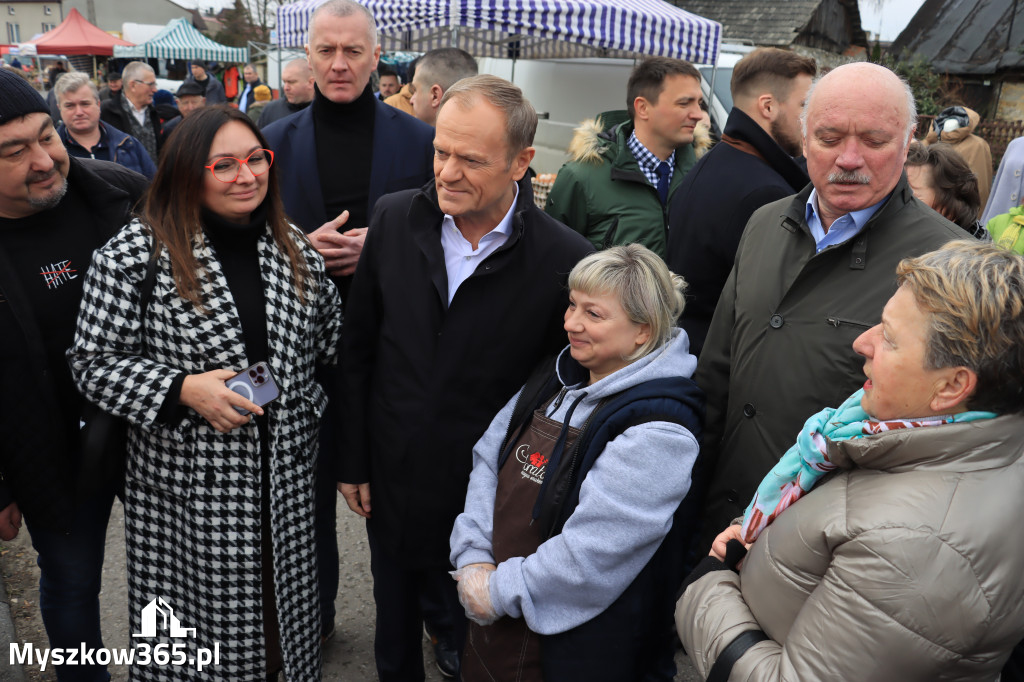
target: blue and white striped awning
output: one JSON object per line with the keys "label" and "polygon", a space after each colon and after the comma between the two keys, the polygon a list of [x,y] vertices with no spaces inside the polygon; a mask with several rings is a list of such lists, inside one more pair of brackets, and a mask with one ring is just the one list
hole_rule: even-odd
{"label": "blue and white striped awning", "polygon": [[195,29],[187,19],[177,18],[170,21],[166,27],[150,40],[133,47],[115,47],[113,56],[117,58],[163,58],[185,60],[215,61],[229,63],[248,63],[248,48],[225,46],[210,39]]}
{"label": "blue and white striped awning", "polygon": [[[359,0],[375,15],[384,51],[425,51],[441,47],[457,46],[478,57],[518,58],[623,57],[654,55],[678,58],[701,64],[714,64],[721,40],[721,25],[657,0]],[[327,0],[300,0],[277,7],[277,41],[283,47],[299,47],[307,43],[307,28],[313,11]]]}

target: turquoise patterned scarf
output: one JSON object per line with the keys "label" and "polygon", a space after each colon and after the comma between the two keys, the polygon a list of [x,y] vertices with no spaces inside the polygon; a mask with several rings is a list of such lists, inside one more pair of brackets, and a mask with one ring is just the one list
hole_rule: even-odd
{"label": "turquoise patterned scarf", "polygon": [[971,411],[950,415],[929,417],[921,419],[880,421],[871,419],[861,407],[862,389],[856,392],[837,408],[826,408],[809,419],[798,435],[797,441],[783,456],[762,481],[745,513],[741,533],[744,543],[752,543],[765,528],[788,507],[809,491],[825,474],[837,468],[827,457],[827,442],[854,439],[898,429],[914,428],[995,418],[996,414],[989,412]]}

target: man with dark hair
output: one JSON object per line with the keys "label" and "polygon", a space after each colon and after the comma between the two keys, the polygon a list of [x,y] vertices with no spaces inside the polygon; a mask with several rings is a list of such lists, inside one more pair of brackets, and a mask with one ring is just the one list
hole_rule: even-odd
{"label": "man with dark hair", "polygon": [[[383,197],[375,211],[364,255],[355,276],[342,341],[345,390],[344,439],[339,470],[341,491],[352,511],[366,517],[377,611],[375,649],[378,676],[381,682],[423,680],[421,590],[428,584],[442,596],[456,630],[454,640],[460,648],[465,639],[466,622],[449,569],[449,535],[465,501],[474,445],[502,405],[519,389],[537,362],[564,346],[565,281],[572,266],[593,249],[585,240],[536,208],[527,171],[533,157],[537,115],[518,87],[495,76],[483,75],[461,80],[446,92],[437,121],[433,184]],[[496,325],[523,333],[494,334]]]}
{"label": "man with dark hair", "polygon": [[223,84],[216,78],[208,74],[205,63],[193,61],[190,65],[190,75],[186,77],[185,82],[195,82],[202,88],[206,104],[211,105],[227,103],[227,99]]}
{"label": "man with dark hair", "polygon": [[379,100],[383,101],[398,92],[401,86],[400,80],[398,75],[392,67],[386,64],[379,64],[377,69],[378,79],[378,91],[377,96]]}
{"label": "man with dark hair", "polygon": [[436,120],[438,111],[444,92],[460,79],[477,75],[478,67],[476,60],[467,52],[458,48],[440,48],[426,53],[419,58],[410,89],[411,94],[410,103],[417,118],[433,126]]}
{"label": "man with dark hair", "polygon": [[688,333],[692,354],[699,355],[719,297],[732,268],[739,239],[748,220],[756,208],[801,190],[810,181],[804,169],[793,157],[802,156],[800,113],[817,67],[813,59],[776,48],[760,48],[743,57],[734,67],[731,84],[734,107],[724,127],[722,142],[701,158],[683,181],[670,206],[668,253],[666,260],[671,270],[688,281],[687,304],[679,323]]}
{"label": "man with dark hair", "polygon": [[282,89],[281,97],[268,103],[261,113],[257,125],[262,129],[279,120],[287,117],[308,107],[314,96],[314,77],[307,61],[304,57],[287,62],[282,71],[281,78]]}
{"label": "man with dark hair", "polygon": [[585,121],[578,129],[570,147],[571,161],[562,166],[548,196],[545,211],[586,237],[598,248],[639,242],[664,258],[666,253],[668,206],[671,198],[696,160],[693,144],[695,128],[703,115],[700,73],[686,61],[654,56],[641,62],[632,73],[627,86],[627,106],[630,119],[606,131],[600,120]]}
{"label": "man with dark hair", "polygon": [[[306,55],[315,80],[313,104],[294,115],[273,123],[263,131],[273,152],[286,213],[308,234],[312,243],[325,258],[327,268],[340,288],[344,304],[348,304],[348,286],[360,256],[369,220],[381,195],[421,186],[431,178],[433,130],[425,124],[377,100],[370,86],[370,77],[378,63],[380,49],[374,16],[356,0],[329,0],[314,11],[310,21]],[[317,539],[324,635],[334,631],[334,602],[338,587],[338,561],[336,527],[336,480],[328,456],[336,450],[337,427],[330,418],[323,421],[320,436],[321,465],[317,468]],[[321,376],[321,382],[328,386],[330,395],[333,378]]]}
{"label": "man with dark hair", "polygon": [[407,69],[407,82],[403,84],[398,92],[384,99],[385,103],[398,109],[410,115],[414,116],[415,114],[411,104],[411,92],[412,82],[415,76],[415,71],[420,58],[418,57],[409,63]]}
{"label": "man with dark hair", "polygon": [[[40,568],[40,610],[51,648],[77,651],[102,649],[99,600],[106,529],[114,494],[114,482],[100,479],[83,461],[80,428],[85,407],[71,377],[65,354],[73,339],[82,289],[93,253],[131,219],[131,211],[148,184],[143,176],[110,162],[70,157],[55,131],[45,101],[22,77],[0,68],[0,444],[0,539],[11,541],[20,530],[23,513]],[[109,679],[105,665],[57,665],[57,679],[94,680]]]}

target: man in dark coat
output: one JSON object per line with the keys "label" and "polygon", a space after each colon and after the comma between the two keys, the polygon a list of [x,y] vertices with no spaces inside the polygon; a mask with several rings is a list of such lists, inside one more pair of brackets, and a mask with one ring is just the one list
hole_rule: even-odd
{"label": "man in dark coat", "polygon": [[342,339],[345,399],[339,487],[352,510],[367,518],[378,620],[375,647],[380,681],[423,679],[418,587],[429,582],[442,590],[459,631],[455,641],[464,642],[465,621],[449,571],[448,542],[454,520],[463,508],[474,445],[499,409],[521,386],[534,364],[567,344],[562,322],[567,303],[565,281],[575,262],[593,250],[588,241],[536,208],[526,175],[533,153],[536,113],[517,87],[495,76],[483,75],[461,80],[446,91],[437,120],[433,182],[422,189],[396,193],[378,201],[353,287]]}
{"label": "man in dark coat", "polygon": [[154,69],[143,62],[135,61],[129,63],[122,72],[124,85],[122,97],[111,99],[101,104],[101,120],[140,141],[154,163],[158,163],[158,153],[163,141],[161,120],[153,104],[153,97],[157,89]]}
{"label": "man in dark coat", "polygon": [[309,106],[314,95],[314,82],[313,74],[305,57],[286,62],[281,75],[281,96],[276,100],[271,101],[261,112],[257,124],[262,129],[267,128],[270,124],[303,110]]}
{"label": "man in dark coat", "polygon": [[896,289],[895,269],[900,260],[936,249],[949,240],[963,238],[964,232],[915,198],[903,170],[917,118],[913,95],[906,83],[884,67],[866,62],[841,65],[820,79],[807,96],[804,146],[811,183],[795,196],[768,204],[754,212],[741,238],[734,267],[720,297],[694,379],[707,395],[707,416],[701,455],[714,469],[703,511],[704,519],[700,549],[706,552],[715,536],[745,510],[762,478],[787,450],[807,418],[828,406],[837,406],[864,383],[864,359],[852,350],[853,340],[880,321],[882,309]]}
{"label": "man in dark coat", "polygon": [[206,64],[202,62],[192,62],[190,65],[190,74],[186,77],[185,82],[193,82],[199,85],[202,89],[202,93],[205,99],[206,104],[211,105],[227,103],[227,99],[224,87],[220,80],[208,73]]}
{"label": "man in dark coat", "polygon": [[[85,275],[93,252],[130,220],[131,210],[148,185],[144,177],[112,162],[70,158],[55,130],[45,101],[18,75],[0,69],[0,293],[0,539],[11,540],[19,533],[23,513],[40,566],[40,608],[51,648],[72,650],[102,648],[99,601],[106,527],[115,492],[110,480],[87,489],[83,484],[92,471],[84,471],[79,440],[83,404],[70,375],[64,352],[72,343]],[[57,666],[58,677],[73,673],[80,679],[107,679],[105,665]]]}
{"label": "man in dark coat", "polygon": [[792,158],[802,156],[799,114],[816,71],[815,60],[778,48],[761,48],[740,59],[733,71],[731,86],[734,107],[726,123],[721,144],[715,146],[688,173],[673,198],[670,206],[667,264],[673,272],[684,277],[688,285],[686,307],[679,321],[691,341],[690,351],[699,356],[716,304],[732,267],[742,231],[753,212],[761,206],[801,190],[808,182],[807,172]]}
{"label": "man in dark coat", "polygon": [[[431,178],[433,128],[376,100],[370,87],[370,77],[378,63],[380,48],[373,14],[354,0],[329,0],[317,8],[311,17],[306,55],[316,82],[313,103],[297,114],[270,125],[263,132],[274,153],[285,211],[308,235],[313,244],[323,256],[346,305],[349,300],[348,287],[361,252],[371,211],[381,195],[421,186]],[[317,537],[324,635],[334,628],[334,602],[338,584],[338,559],[336,533],[336,482],[327,463],[318,467]],[[320,453],[323,458],[337,447],[334,426],[326,420],[321,427]],[[333,380],[321,376],[321,383],[331,388]]]}

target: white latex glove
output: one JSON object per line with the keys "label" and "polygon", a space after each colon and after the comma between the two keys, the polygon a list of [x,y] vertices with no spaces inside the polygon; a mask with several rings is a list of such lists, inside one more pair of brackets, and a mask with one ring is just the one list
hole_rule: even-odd
{"label": "white latex glove", "polygon": [[489,587],[490,576],[496,569],[492,564],[470,564],[450,573],[458,583],[458,593],[459,599],[465,610],[468,619],[482,626],[490,625],[498,619],[490,598]]}

